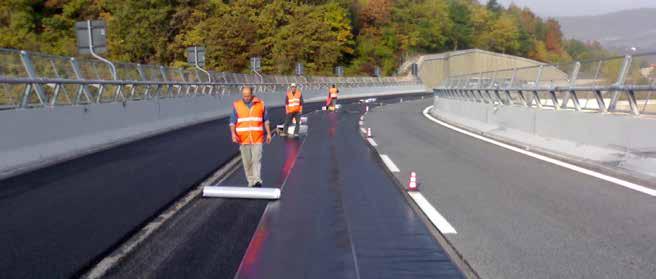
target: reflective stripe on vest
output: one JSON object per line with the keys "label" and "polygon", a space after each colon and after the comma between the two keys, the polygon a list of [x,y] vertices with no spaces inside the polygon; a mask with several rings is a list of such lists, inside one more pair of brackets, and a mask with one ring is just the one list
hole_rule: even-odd
{"label": "reflective stripe on vest", "polygon": [[264,128],[263,124],[264,110],[264,104],[258,97],[253,98],[251,107],[249,108],[241,99],[234,102],[233,106],[237,114],[237,122],[235,125],[235,130],[241,144],[256,144],[264,142]]}
{"label": "reflective stripe on vest", "polygon": [[293,113],[300,112],[302,108],[301,103],[300,105],[301,95],[301,91],[297,90],[293,93],[290,91],[287,92],[287,97],[288,101],[287,108],[287,113]]}
{"label": "reflective stripe on vest", "polygon": [[262,122],[262,117],[245,117],[243,118],[238,118],[237,121],[238,123],[243,122],[255,121],[256,122]]}
{"label": "reflective stripe on vest", "polygon": [[263,127],[238,127],[240,128],[236,128],[237,133],[238,132],[253,131],[262,131],[264,130]]}

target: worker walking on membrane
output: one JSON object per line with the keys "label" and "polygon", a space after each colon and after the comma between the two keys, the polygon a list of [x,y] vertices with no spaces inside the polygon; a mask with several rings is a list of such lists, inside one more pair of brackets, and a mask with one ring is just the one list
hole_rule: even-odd
{"label": "worker walking on membrane", "polygon": [[337,89],[335,84],[334,84],[329,88],[328,93],[327,103],[326,105],[330,111],[335,111],[339,90]]}
{"label": "worker walking on membrane", "polygon": [[285,100],[285,106],[286,116],[281,136],[287,136],[287,133],[289,125],[292,121],[295,121],[295,125],[294,132],[292,136],[297,138],[300,130],[300,117],[302,113],[304,103],[302,93],[297,87],[295,83],[292,83],[289,90],[286,95]]}
{"label": "worker walking on membrane", "polygon": [[263,143],[266,142],[267,144],[271,142],[271,131],[269,125],[269,116],[264,102],[253,94],[253,89],[250,87],[242,87],[242,98],[233,103],[233,111],[230,117],[230,129],[233,142],[240,144],[240,150],[242,162],[249,187],[262,187],[261,170],[261,162],[263,151]]}

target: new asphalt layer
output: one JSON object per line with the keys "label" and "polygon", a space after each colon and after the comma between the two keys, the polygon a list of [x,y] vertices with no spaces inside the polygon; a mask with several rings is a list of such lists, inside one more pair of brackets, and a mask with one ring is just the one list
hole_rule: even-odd
{"label": "new asphalt layer", "polygon": [[457,234],[446,234],[447,239],[482,278],[653,278],[656,273],[656,247],[654,240],[656,233],[656,200],[651,196],[490,144],[447,128],[427,119],[421,112],[432,103],[432,99],[385,106],[372,110],[365,119],[365,126],[371,128],[379,152],[388,155],[401,171],[395,175],[398,180],[406,182],[411,171],[416,171],[422,193],[444,218],[457,230]]}

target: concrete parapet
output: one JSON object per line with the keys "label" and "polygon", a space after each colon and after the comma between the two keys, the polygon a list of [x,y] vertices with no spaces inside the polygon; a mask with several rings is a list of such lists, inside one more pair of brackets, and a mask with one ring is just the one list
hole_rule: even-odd
{"label": "concrete parapet", "polygon": [[[232,102],[238,98],[239,94],[227,94],[223,96],[193,96],[113,103],[72,106],[59,106],[29,109],[21,109],[0,111],[0,179],[100,150],[175,129],[225,117],[230,113]],[[341,98],[356,98],[366,96],[378,96],[425,92],[423,85],[407,85],[401,86],[341,88]],[[261,92],[257,94],[270,107],[282,106],[284,99],[284,92]],[[305,102],[324,102],[327,94],[326,88],[318,90],[304,90]]]}
{"label": "concrete parapet", "polygon": [[642,179],[653,179],[656,175],[656,119],[648,117],[640,117],[624,114],[605,114],[592,112],[588,113],[563,110],[538,109],[525,107],[488,104],[440,98],[435,97],[432,115],[446,121],[492,137],[526,147],[554,154],[577,161],[591,163],[606,168],[614,168]]}

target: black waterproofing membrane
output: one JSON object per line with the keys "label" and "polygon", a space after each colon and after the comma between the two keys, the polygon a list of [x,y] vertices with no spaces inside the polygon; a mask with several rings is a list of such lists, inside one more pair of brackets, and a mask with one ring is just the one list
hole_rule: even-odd
{"label": "black waterproofing membrane", "polygon": [[369,148],[359,134],[358,121],[363,107],[359,105],[346,106],[339,113],[317,112],[310,115],[309,122],[309,132],[301,146],[291,145],[285,147],[288,153],[299,153],[295,160],[288,156],[281,172],[285,172],[289,166],[294,166],[283,186],[281,199],[268,205],[253,236],[235,277],[243,279],[248,278],[462,278],[462,274],[447,256],[424,224],[407,203],[391,178],[387,175],[379,162],[378,155]]}

